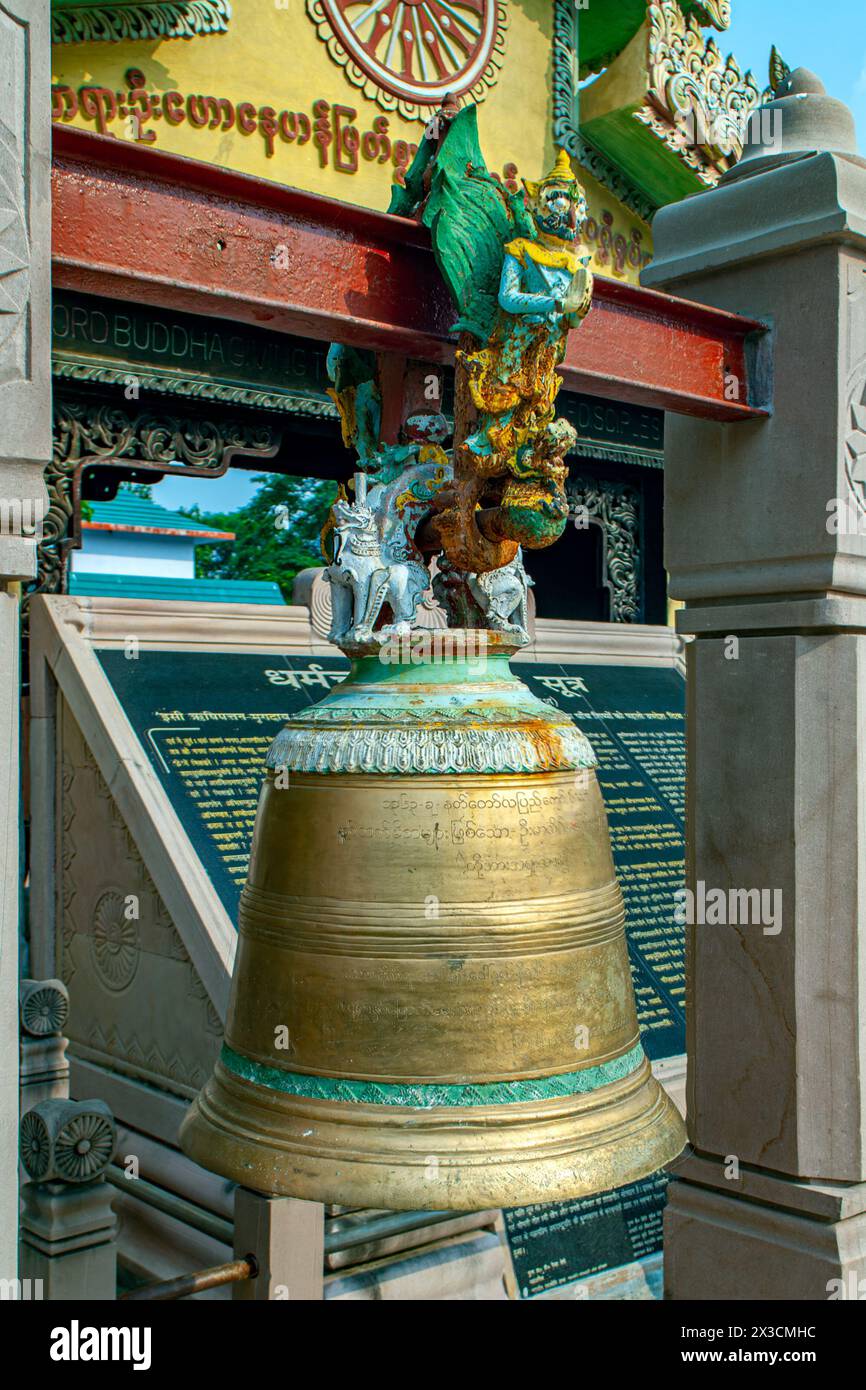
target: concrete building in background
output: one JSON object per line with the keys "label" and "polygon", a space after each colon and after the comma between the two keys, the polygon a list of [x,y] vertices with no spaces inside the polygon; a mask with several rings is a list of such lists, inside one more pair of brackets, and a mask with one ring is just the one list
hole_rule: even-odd
{"label": "concrete building in background", "polygon": [[77,595],[213,602],[282,604],[283,598],[277,583],[196,578],[195,549],[203,544],[235,540],[234,532],[215,530],[136,494],[121,490],[114,500],[90,503],[87,518],[81,521],[82,546],[70,556],[69,592]]}
{"label": "concrete building in background", "polygon": [[234,533],[207,527],[179,513],[171,511],[146,498],[121,490],[113,501],[91,503],[87,519],[82,520],[82,548],[71,553],[72,574],[132,575],[180,579],[195,579],[195,549],[200,544],[234,540]]}

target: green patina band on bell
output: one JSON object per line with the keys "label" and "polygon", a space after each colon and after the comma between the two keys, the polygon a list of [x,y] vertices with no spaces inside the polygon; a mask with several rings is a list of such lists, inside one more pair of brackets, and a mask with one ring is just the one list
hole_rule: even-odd
{"label": "green patina band on bell", "polygon": [[448,631],[423,632],[347,650],[352,659],[351,674],[316,705],[295,718],[277,735],[266,760],[269,769],[320,773],[365,772],[390,774],[517,773],[593,768],[598,763],[588,739],[565,714],[534,696],[510,669],[509,660],[520,644],[498,633]]}
{"label": "green patina band on bell", "polygon": [[598,1088],[631,1075],[646,1061],[642,1046],[638,1044],[623,1056],[580,1070],[537,1079],[481,1084],[423,1085],[394,1085],[315,1076],[263,1065],[223,1047],[220,1057],[226,1068],[245,1081],[274,1090],[306,1098],[426,1109],[442,1106],[509,1105],[588,1093]]}

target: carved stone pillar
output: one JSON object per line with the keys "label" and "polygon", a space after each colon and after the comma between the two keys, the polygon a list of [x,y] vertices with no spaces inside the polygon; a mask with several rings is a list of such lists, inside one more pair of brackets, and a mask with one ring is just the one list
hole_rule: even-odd
{"label": "carved stone pillar", "polygon": [[0,1057],[0,1173],[0,1277],[15,1276],[18,1212],[16,1139],[18,1099],[18,964],[19,903],[14,885],[20,883],[19,796],[19,743],[18,582],[36,574],[36,543],[46,496],[41,473],[51,454],[50,387],[50,215],[49,6],[42,0],[5,0],[0,10],[0,411],[0,745],[5,753],[0,764],[0,875],[8,890],[0,898]]}
{"label": "carved stone pillar", "polygon": [[37,1296],[50,1300],[107,1301],[116,1298],[116,1221],[112,1208],[112,1189],[104,1178],[116,1144],[116,1132],[112,1114],[104,1102],[51,1100],[39,1103],[21,1119],[21,1159],[31,1181],[23,1187],[21,1221],[21,1278],[37,1288]]}
{"label": "carved stone pillar", "polygon": [[60,979],[40,980],[24,979],[20,982],[19,999],[21,1033],[20,1042],[20,1112],[22,1116],[43,1100],[68,1099],[69,1065],[66,1055],[67,1040],[62,1033],[68,1015],[69,997],[65,984]]}
{"label": "carved stone pillar", "polygon": [[666,555],[673,597],[686,601],[678,629],[696,635],[689,652],[688,775],[688,882],[695,895],[689,938],[688,1120],[695,1155],[677,1171],[666,1217],[666,1289],[676,1299],[820,1299],[863,1296],[866,1287],[866,989],[866,863],[863,848],[866,789],[862,710],[866,683],[866,161],[858,157],[852,115],[802,68],[782,81],[759,121],[765,144],[753,143],[717,189],[660,212],[654,224],[656,259],[644,282],[768,323],[772,348],[772,411],[767,421],[735,426],[670,417],[666,434]]}

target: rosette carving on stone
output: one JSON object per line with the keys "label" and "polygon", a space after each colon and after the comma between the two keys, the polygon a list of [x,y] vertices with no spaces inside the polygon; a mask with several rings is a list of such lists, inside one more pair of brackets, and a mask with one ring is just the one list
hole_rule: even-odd
{"label": "rosette carving on stone", "polygon": [[82,1182],[92,1180],[99,1175],[111,1160],[115,1142],[114,1125],[109,1117],[84,1105],[73,1115],[69,1117],[54,1139],[54,1164],[59,1176],[69,1182]]}
{"label": "rosette carving on stone", "polygon": [[42,980],[22,979],[19,988],[19,1011],[22,1031],[32,1037],[47,1037],[61,1034],[68,1016],[69,1004],[68,991],[62,981],[57,979]]}
{"label": "rosette carving on stone", "polygon": [[118,890],[109,890],[101,896],[95,907],[91,943],[94,964],[102,981],[109,990],[118,991],[128,987],[136,972],[140,955],[138,923],[127,916],[125,896]]}
{"label": "rosette carving on stone", "polygon": [[62,1182],[76,1184],[92,1182],[101,1176],[111,1161],[116,1143],[116,1129],[111,1112],[106,1104],[99,1100],[84,1101],[48,1100],[38,1104],[22,1117],[19,1134],[21,1159],[28,1176],[35,1182]]}

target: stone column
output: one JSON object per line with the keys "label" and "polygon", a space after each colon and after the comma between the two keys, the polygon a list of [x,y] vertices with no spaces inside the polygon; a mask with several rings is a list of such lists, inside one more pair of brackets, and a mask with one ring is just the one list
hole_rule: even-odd
{"label": "stone column", "polygon": [[0,951],[0,1099],[0,1278],[15,1278],[18,1216],[17,1170],[18,1054],[18,948],[19,904],[16,886],[20,881],[19,797],[20,775],[19,749],[18,582],[36,574],[36,538],[46,498],[41,474],[51,452],[50,378],[50,102],[49,5],[43,0],[5,0],[0,12],[0,481],[0,741],[3,751],[0,767]]}
{"label": "stone column", "polygon": [[800,68],[762,112],[742,160],[717,188],[659,212],[654,227],[656,258],[643,283],[764,321],[771,332],[755,349],[753,369],[772,409],[767,421],[735,425],[668,417],[666,437],[666,538],[672,597],[685,601],[678,630],[695,636],[689,654],[688,773],[688,874],[697,922],[689,929],[688,1123],[695,1154],[677,1173],[666,1218],[666,1291],[674,1299],[819,1299],[866,1296],[866,643],[866,161],[858,157],[853,119],[813,75]]}

